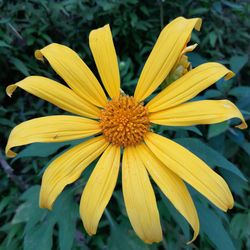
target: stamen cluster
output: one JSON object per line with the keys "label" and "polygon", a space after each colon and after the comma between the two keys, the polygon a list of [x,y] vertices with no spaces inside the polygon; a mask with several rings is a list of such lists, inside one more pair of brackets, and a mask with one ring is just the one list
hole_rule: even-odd
{"label": "stamen cluster", "polygon": [[149,129],[150,122],[148,116],[148,112],[146,108],[135,100],[134,97],[124,96],[120,96],[119,98],[109,101],[106,107],[102,110],[100,118],[100,124],[103,133],[106,139],[113,144],[124,147],[138,144],[143,140],[144,136]]}

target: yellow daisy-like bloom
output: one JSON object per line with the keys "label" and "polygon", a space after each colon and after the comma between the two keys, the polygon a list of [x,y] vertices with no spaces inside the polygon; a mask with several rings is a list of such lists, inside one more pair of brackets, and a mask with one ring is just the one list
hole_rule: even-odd
{"label": "yellow daisy-like bloom", "polygon": [[7,92],[10,96],[17,87],[52,103],[61,108],[79,116],[59,115],[33,119],[22,123],[12,130],[6,148],[7,156],[14,157],[13,147],[24,145],[35,142],[58,142],[94,136],[67,151],[54,160],[48,167],[43,175],[40,196],[40,207],[51,209],[54,202],[65,186],[77,180],[88,165],[101,155],[83,191],[80,204],[80,214],[86,231],[91,235],[95,234],[100,219],[115,187],[120,167],[120,154],[123,149],[122,164],[122,189],[127,213],[133,228],[139,237],[147,243],[162,241],[162,231],[154,192],[148,175],[149,173],[155,182],[176,208],[186,219],[194,230],[193,240],[197,237],[199,230],[199,221],[195,207],[184,181],[192,186],[224,212],[233,207],[233,197],[226,182],[200,159],[183,147],[168,139],[149,130],[151,124],[174,126],[187,126],[199,124],[211,124],[221,122],[234,117],[241,119],[242,123],[236,127],[243,129],[247,127],[242,115],[235,105],[228,100],[208,100],[187,102],[222,77],[228,79],[234,76],[232,72],[219,63],[205,63],[188,72],[157,95],[144,106],[143,101],[163,82],[180,58],[194,28],[200,30],[201,18],[187,19],[179,16],[163,29],[143,68],[133,98],[120,93],[120,79],[117,58],[109,25],[92,31],[89,38],[90,47],[103,84],[110,98],[109,99],[93,73],[74,51],[67,47],[59,44],[52,44],[34,53],[37,59],[42,60],[46,58],[53,68],[65,81],[69,88],[45,77],[31,76],[17,83],[7,87]]}

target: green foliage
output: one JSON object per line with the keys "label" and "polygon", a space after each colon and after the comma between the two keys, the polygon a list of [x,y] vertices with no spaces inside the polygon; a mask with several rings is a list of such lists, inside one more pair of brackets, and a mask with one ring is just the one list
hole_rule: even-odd
{"label": "green foliage", "polygon": [[78,216],[78,211],[77,206],[75,202],[73,202],[72,190],[70,191],[68,190],[64,192],[56,202],[54,206],[53,211],[49,212],[44,209],[40,209],[38,205],[39,203],[39,194],[40,186],[33,186],[21,195],[20,200],[25,201],[17,209],[14,217],[11,222],[13,225],[25,222],[24,235],[24,249],[32,250],[35,249],[41,250],[46,249],[51,249],[53,242],[53,230],[56,224],[58,226],[57,233],[59,244],[60,249],[65,250],[71,249],[73,243],[75,231],[76,224],[76,220]]}
{"label": "green foliage", "polygon": [[[205,0],[193,1],[181,1],[98,0],[92,1],[66,0],[56,1],[42,0],[10,1],[0,0],[0,64],[1,68],[0,103],[0,124],[1,140],[0,157],[5,161],[2,155],[10,131],[15,125],[31,118],[62,113],[59,109],[18,89],[11,99],[4,93],[7,85],[16,82],[29,75],[42,75],[61,81],[49,66],[35,60],[34,51],[52,42],[58,42],[69,46],[79,53],[93,71],[97,73],[88,45],[88,37],[90,30],[110,23],[119,60],[123,89],[127,94],[132,94],[142,67],[162,27],[177,16],[194,17],[203,17],[203,26],[200,33],[194,32],[190,41],[199,43],[199,47],[188,56],[193,66],[209,61],[219,61],[234,71],[237,75],[230,81],[221,80],[199,95],[198,99],[230,99],[239,107],[247,120],[250,116],[250,79],[249,56],[250,5],[248,1]],[[235,208],[227,214],[221,212],[190,187],[200,218],[201,230],[199,238],[189,246],[184,245],[192,237],[192,233],[186,221],[155,186],[165,240],[159,244],[147,245],[140,241],[133,231],[126,215],[121,190],[121,181],[119,177],[117,188],[101,220],[97,235],[89,237],[84,230],[79,217],[78,206],[82,190],[95,164],[90,165],[79,181],[66,189],[57,200],[51,212],[38,207],[39,186],[42,174],[49,161],[80,141],[50,144],[33,144],[20,149],[20,154],[13,160],[8,162],[11,168],[0,172],[0,189],[1,193],[0,206],[0,250],[11,249],[40,250],[59,249],[148,249],[250,249],[250,189],[246,180],[249,179],[250,130],[240,131],[234,127],[239,121],[231,121],[208,126],[180,127],[153,126],[155,131],[175,140],[196,154],[225,178],[234,194]]]}

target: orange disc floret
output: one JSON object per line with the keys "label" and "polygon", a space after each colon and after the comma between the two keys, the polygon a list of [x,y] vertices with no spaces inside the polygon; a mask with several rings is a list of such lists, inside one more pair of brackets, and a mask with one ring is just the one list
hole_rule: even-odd
{"label": "orange disc floret", "polygon": [[113,144],[124,147],[139,144],[143,139],[145,135],[149,129],[150,123],[147,108],[142,105],[142,104],[137,102],[134,97],[126,96],[119,96],[121,97],[109,101],[104,110],[102,110],[100,118],[100,125],[103,133],[106,139]]}

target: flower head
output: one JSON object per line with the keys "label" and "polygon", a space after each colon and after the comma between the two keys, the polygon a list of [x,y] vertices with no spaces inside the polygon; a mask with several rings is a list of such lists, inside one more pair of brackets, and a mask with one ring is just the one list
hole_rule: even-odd
{"label": "flower head", "polygon": [[51,44],[35,53],[36,58],[40,60],[47,59],[53,68],[67,83],[67,87],[45,77],[31,76],[17,83],[7,87],[7,92],[10,96],[17,87],[21,88],[34,95],[50,102],[64,110],[72,113],[78,116],[61,115],[38,118],[21,123],[12,130],[6,148],[6,154],[10,157],[14,157],[13,147],[24,145],[35,142],[57,142],[90,137],[89,139],[70,149],[53,161],[48,167],[43,175],[40,196],[40,207],[51,209],[54,202],[65,186],[77,180],[88,165],[100,156],[99,160],[92,173],[83,191],[80,204],[80,213],[86,231],[91,235],[96,233],[99,221],[115,187],[120,167],[120,159],[122,151],[122,185],[125,204],[128,216],[137,235],[147,243],[162,241],[162,231],[154,192],[148,174],[177,209],[187,219],[194,231],[193,241],[199,233],[199,221],[195,207],[184,181],[191,185],[224,212],[233,207],[233,198],[226,182],[200,159],[183,147],[172,141],[151,131],[150,124],[177,126],[218,123],[235,117],[241,120],[240,128],[246,128],[246,124],[242,115],[235,105],[228,100],[207,100],[187,102],[192,98],[221,78],[229,79],[233,76],[232,72],[219,63],[205,63],[191,70],[187,70],[176,80],[148,102],[143,103],[181,62],[184,53],[188,51],[187,46],[193,28],[200,30],[201,20],[197,18],[189,19],[178,17],[163,29],[141,72],[133,97],[125,95],[120,89],[120,78],[116,54],[109,25],[92,31],[89,38],[91,50],[104,87],[109,96],[107,97],[102,87],[91,71],[75,52],[65,46],[58,44]]}

